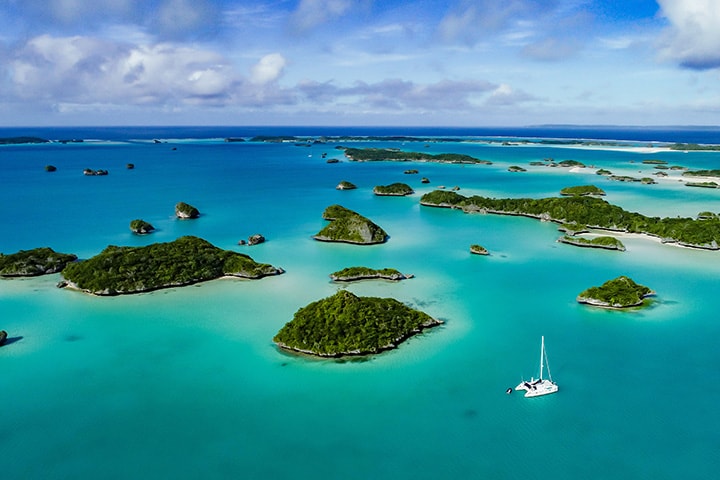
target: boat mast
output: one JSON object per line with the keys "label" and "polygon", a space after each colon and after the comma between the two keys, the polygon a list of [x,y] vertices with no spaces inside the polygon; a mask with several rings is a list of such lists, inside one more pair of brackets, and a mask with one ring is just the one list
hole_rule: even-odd
{"label": "boat mast", "polygon": [[541,339],[541,345],[540,366],[540,374],[539,378],[541,381],[543,377],[544,351],[545,353],[544,346],[544,336],[542,336]]}

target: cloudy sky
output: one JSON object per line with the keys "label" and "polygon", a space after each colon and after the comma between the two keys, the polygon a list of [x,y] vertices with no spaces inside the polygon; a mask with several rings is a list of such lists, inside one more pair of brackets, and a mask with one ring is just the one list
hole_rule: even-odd
{"label": "cloudy sky", "polygon": [[720,1],[716,0],[221,0],[0,0],[0,125],[401,125],[506,126],[545,124],[720,125]]}

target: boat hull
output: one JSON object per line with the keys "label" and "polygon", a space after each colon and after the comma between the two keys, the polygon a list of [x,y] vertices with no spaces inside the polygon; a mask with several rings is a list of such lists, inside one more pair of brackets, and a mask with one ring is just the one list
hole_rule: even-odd
{"label": "boat hull", "polygon": [[558,385],[551,381],[546,379],[541,380],[537,380],[526,382],[521,382],[514,390],[524,390],[525,392],[524,397],[528,398],[546,395],[555,393],[559,390]]}

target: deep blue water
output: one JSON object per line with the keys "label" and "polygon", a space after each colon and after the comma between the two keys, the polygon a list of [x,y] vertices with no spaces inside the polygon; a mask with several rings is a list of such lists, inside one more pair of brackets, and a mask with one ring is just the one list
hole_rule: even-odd
{"label": "deep blue water", "polygon": [[668,142],[710,144],[720,143],[720,127],[639,127],[617,126],[550,126],[509,127],[368,127],[300,126],[277,126],[273,127],[259,126],[169,127],[26,127],[0,128],[0,137],[24,135],[38,136],[52,140],[69,139],[91,139],[114,140],[168,138],[199,138],[251,137],[259,135],[332,136],[401,136],[498,137],[622,140],[646,142]]}

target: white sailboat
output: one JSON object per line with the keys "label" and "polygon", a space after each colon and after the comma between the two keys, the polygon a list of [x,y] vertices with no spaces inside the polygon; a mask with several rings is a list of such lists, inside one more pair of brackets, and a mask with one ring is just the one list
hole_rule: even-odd
{"label": "white sailboat", "polygon": [[[558,386],[552,379],[545,349],[544,340],[544,336],[541,336],[541,343],[540,368],[540,375],[538,380],[531,378],[531,381],[522,381],[514,390],[526,390],[525,397],[533,397],[556,393],[558,390]],[[544,366],[547,370],[548,378],[544,380],[543,375]]]}

